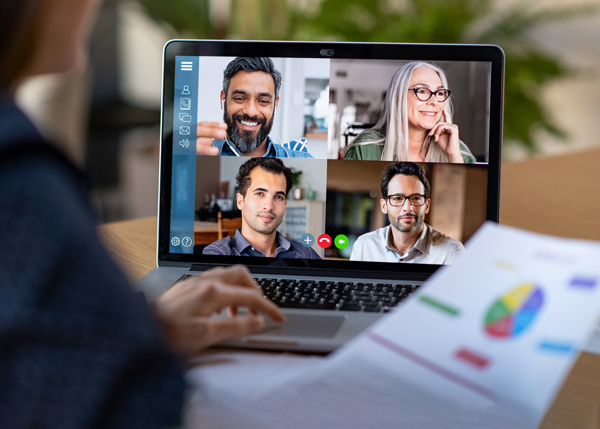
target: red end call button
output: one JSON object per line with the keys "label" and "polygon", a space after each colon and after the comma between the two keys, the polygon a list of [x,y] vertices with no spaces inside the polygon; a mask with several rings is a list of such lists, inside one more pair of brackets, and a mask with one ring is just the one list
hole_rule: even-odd
{"label": "red end call button", "polygon": [[328,248],[332,244],[332,240],[330,236],[327,234],[323,234],[318,237],[318,245],[322,248]]}

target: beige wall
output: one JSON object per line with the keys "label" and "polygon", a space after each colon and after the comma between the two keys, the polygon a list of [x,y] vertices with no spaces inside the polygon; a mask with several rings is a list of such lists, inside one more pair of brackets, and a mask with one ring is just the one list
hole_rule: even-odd
{"label": "beige wall", "polygon": [[[559,23],[551,23],[534,29],[531,33],[531,38],[546,51],[561,59],[565,63],[583,71],[580,75],[549,84],[542,98],[557,126],[569,134],[566,142],[541,133],[537,136],[543,148],[540,155],[555,154],[578,151],[600,146],[600,136],[596,130],[600,119],[600,14],[565,20]],[[597,0],[538,0],[535,6],[540,8],[574,6],[582,4],[598,4]],[[524,151],[505,145],[505,159],[520,159],[528,156]],[[519,3],[513,0],[496,0],[503,7]]]}

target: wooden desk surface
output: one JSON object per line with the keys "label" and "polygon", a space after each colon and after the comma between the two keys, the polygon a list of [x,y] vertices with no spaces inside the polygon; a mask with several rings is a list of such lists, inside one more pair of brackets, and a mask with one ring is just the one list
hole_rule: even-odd
{"label": "wooden desk surface", "polygon": [[[600,240],[600,149],[562,156],[536,159],[513,163],[505,163],[502,168],[501,201],[500,223],[536,232],[565,237]],[[571,429],[600,428],[600,356],[583,352],[540,427],[546,429],[567,428]],[[110,252],[132,282],[136,281],[156,266],[156,217],[106,224],[99,227],[99,233]]]}

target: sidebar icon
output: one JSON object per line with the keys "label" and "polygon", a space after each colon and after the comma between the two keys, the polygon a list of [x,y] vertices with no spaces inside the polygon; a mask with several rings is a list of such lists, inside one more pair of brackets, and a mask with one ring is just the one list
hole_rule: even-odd
{"label": "sidebar icon", "polygon": [[172,173],[171,185],[170,252],[189,254],[193,253],[193,248],[195,205],[196,149],[196,125],[198,114],[199,57],[189,56],[177,56],[175,60],[175,74],[173,108]]}

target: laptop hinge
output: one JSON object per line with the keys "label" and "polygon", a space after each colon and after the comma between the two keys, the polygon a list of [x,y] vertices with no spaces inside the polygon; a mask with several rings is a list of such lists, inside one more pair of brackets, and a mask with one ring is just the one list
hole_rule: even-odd
{"label": "laptop hinge", "polygon": [[[295,275],[311,277],[332,277],[354,279],[381,279],[382,281],[388,279],[425,281],[432,273],[398,273],[363,271],[342,270],[328,269],[315,269],[313,268],[304,270],[302,269],[286,267],[267,267],[247,266],[252,274],[269,275]],[[208,270],[216,266],[213,264],[193,264],[189,271],[196,271],[200,272]]]}

